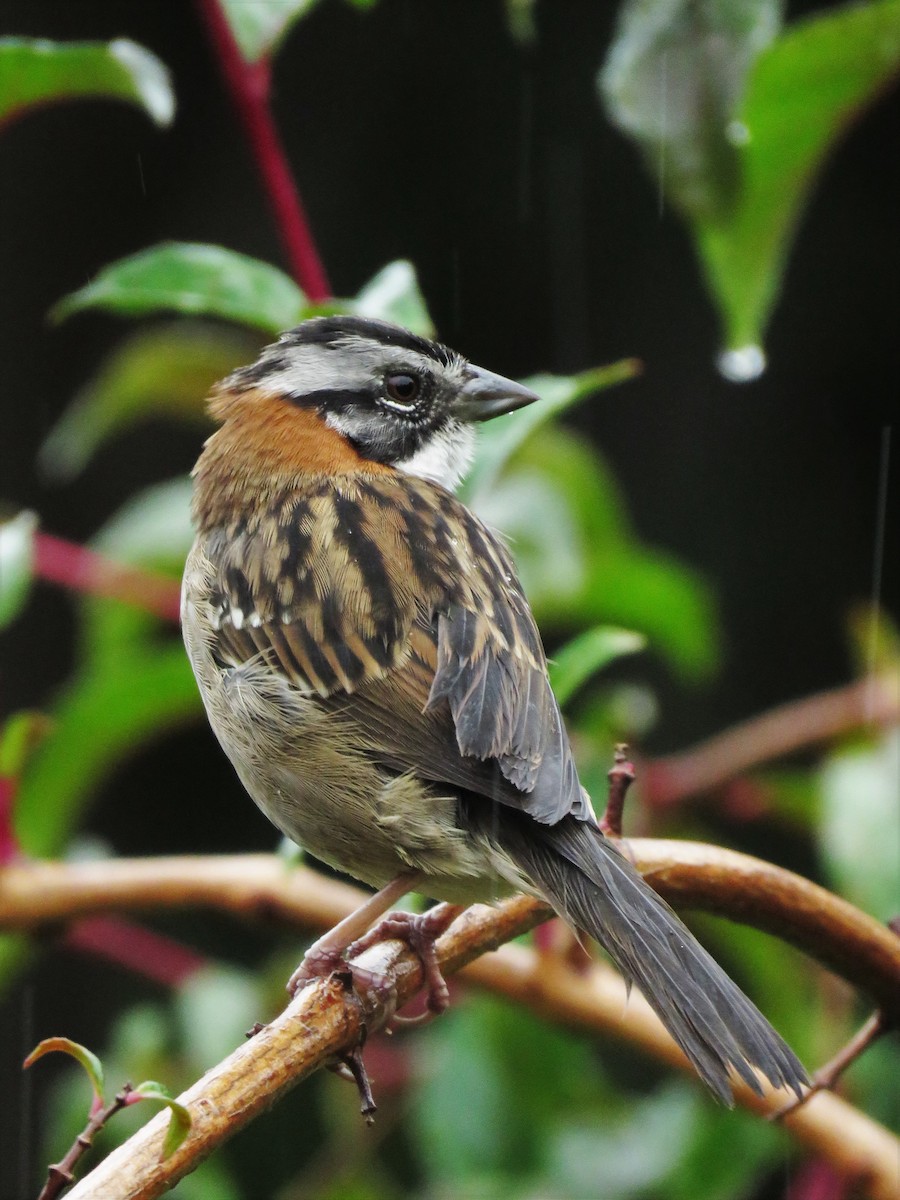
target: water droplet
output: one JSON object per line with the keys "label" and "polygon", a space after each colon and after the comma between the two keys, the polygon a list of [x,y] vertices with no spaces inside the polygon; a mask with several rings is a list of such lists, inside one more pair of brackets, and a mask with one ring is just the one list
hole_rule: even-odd
{"label": "water droplet", "polygon": [[717,367],[722,376],[732,382],[744,383],[754,380],[761,376],[767,365],[765,353],[760,345],[753,344],[726,350],[718,356]]}
{"label": "water droplet", "polygon": [[742,147],[748,144],[751,140],[751,134],[750,130],[746,124],[738,120],[733,120],[727,124],[726,133],[726,137],[731,144],[736,147]]}

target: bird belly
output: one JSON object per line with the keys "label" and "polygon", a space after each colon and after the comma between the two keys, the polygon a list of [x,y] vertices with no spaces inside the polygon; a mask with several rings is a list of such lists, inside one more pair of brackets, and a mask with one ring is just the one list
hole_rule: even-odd
{"label": "bird belly", "polygon": [[418,889],[436,898],[461,903],[491,900],[514,889],[508,877],[515,869],[485,840],[468,837],[458,822],[458,799],[452,788],[428,784],[412,774],[387,770],[365,748],[362,732],[348,717],[325,710],[315,695],[305,693],[271,671],[262,659],[224,668],[215,661],[186,604],[183,616],[185,640],[212,728],[250,796],[274,825],[315,857],[365,883],[379,888],[402,872],[420,871],[426,878]]}

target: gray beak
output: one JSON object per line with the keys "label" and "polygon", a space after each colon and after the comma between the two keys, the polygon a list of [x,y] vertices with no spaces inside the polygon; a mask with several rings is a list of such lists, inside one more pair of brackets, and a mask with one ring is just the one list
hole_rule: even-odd
{"label": "gray beak", "polygon": [[452,403],[453,414],[466,422],[482,422],[523,407],[540,399],[535,393],[511,380],[476,366],[469,365],[466,371],[466,382]]}

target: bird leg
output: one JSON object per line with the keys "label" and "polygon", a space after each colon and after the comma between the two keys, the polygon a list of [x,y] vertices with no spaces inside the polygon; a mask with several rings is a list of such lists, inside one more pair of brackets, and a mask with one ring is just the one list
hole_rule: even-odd
{"label": "bird leg", "polygon": [[287,989],[292,997],[312,980],[324,977],[337,970],[346,969],[345,953],[350,946],[364,935],[371,926],[390,909],[393,904],[414,887],[421,877],[418,872],[401,874],[373,895],[309,947],[301,963],[288,980]]}
{"label": "bird leg", "polygon": [[353,957],[381,941],[396,939],[405,941],[421,960],[427,994],[427,1011],[432,1015],[441,1015],[449,1005],[449,990],[437,960],[435,943],[465,906],[448,904],[439,904],[420,915],[400,911],[387,914],[367,933],[348,948],[348,957]]}

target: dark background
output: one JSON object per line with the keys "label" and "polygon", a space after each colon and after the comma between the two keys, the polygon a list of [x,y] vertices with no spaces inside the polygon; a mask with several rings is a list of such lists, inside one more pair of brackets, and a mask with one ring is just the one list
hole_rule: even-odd
{"label": "dark background", "polygon": [[[852,674],[845,624],[849,606],[872,597],[880,455],[897,404],[900,171],[897,92],[889,93],[851,129],[826,166],[799,231],[768,337],[769,369],[757,383],[730,385],[716,374],[717,323],[685,230],[627,144],[601,113],[593,81],[611,38],[615,4],[562,0],[537,5],[537,41],[523,48],[509,36],[500,2],[384,0],[367,15],[335,0],[326,0],[291,32],[275,66],[275,112],[335,294],[349,295],[391,258],[412,259],[442,338],[484,366],[518,377],[540,370],[567,372],[632,354],[646,363],[641,379],[603,395],[571,417],[607,454],[641,538],[679,556],[711,582],[720,603],[725,653],[719,677],[691,689],[652,666],[662,718],[647,748],[667,752],[783,700],[839,683]],[[51,328],[47,309],[109,262],[167,238],[215,242],[281,265],[278,239],[192,4],[141,0],[27,0],[0,3],[0,33],[70,39],[128,36],[159,54],[173,72],[179,112],[170,130],[157,130],[137,108],[88,100],[33,113],[0,135],[0,365],[3,370],[0,502],[35,509],[48,532],[84,541],[139,486],[189,471],[199,449],[198,433],[154,422],[104,448],[81,477],[65,487],[48,487],[35,471],[35,454],[46,432],[123,332],[121,321],[92,312]],[[272,831],[243,796],[208,733],[202,730],[171,739],[103,789],[93,824],[122,854],[271,847]],[[2,705],[9,710],[46,704],[72,664],[72,617],[66,596],[41,586],[3,646]],[[13,1001],[12,1020],[27,1045],[33,1029],[44,1032],[53,998],[70,1003],[58,963]],[[884,599],[889,610],[897,595],[896,471],[893,467],[885,541]],[[66,1028],[85,1040],[106,1006],[101,996],[79,999]],[[214,816],[190,802],[200,775],[221,785]],[[827,5],[790,4],[789,18]]]}
{"label": "dark background", "polygon": [[[624,489],[638,532],[701,570],[718,592],[726,638],[726,668],[714,686],[669,704],[657,735],[671,749],[749,712],[846,677],[844,622],[849,603],[872,597],[880,444],[896,410],[900,183],[896,91],[863,116],[832,156],[801,226],[768,336],[769,371],[755,384],[729,385],[714,371],[718,327],[684,228],[671,209],[660,210],[657,185],[600,111],[593,80],[611,36],[615,5],[565,1],[537,6],[538,40],[526,49],[509,38],[500,4],[481,0],[423,5],[386,0],[367,15],[328,0],[292,30],[275,66],[275,110],[333,288],[348,295],[395,256],[412,258],[442,337],[475,360],[510,374],[574,370],[629,354],[644,359],[643,378],[584,407],[571,419],[601,445]],[[179,111],[173,128],[161,131],[129,106],[89,101],[48,109],[15,123],[0,139],[0,356],[3,372],[2,498],[37,509],[47,530],[83,540],[139,485],[188,470],[197,453],[196,433],[147,427],[105,450],[79,481],[62,488],[44,488],[32,465],[41,437],[122,332],[117,319],[89,313],[50,329],[46,310],[110,261],[166,238],[216,242],[279,264],[279,243],[194,10],[190,3],[0,3],[1,32],[68,38],[131,37],[155,51],[173,71]],[[62,606],[33,633],[18,631],[5,680],[11,704],[38,703],[65,669]],[[886,596],[897,585],[896,554],[886,553]],[[887,546],[896,545],[896,525],[888,521]],[[793,4],[789,16],[815,8]]]}

